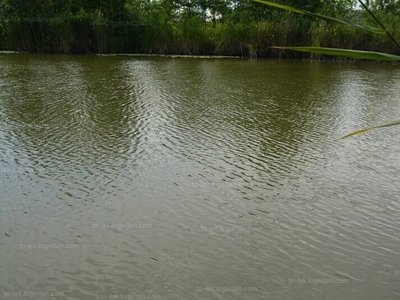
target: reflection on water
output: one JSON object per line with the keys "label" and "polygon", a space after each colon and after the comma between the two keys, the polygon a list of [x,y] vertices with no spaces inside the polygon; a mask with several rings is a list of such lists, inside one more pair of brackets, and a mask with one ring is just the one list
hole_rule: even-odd
{"label": "reflection on water", "polygon": [[399,190],[398,179],[400,146],[396,127],[379,130],[335,143],[334,139],[356,129],[397,119],[400,114],[398,97],[400,72],[394,65],[350,64],[277,61],[250,62],[233,60],[68,56],[18,55],[0,55],[0,221],[4,233],[1,237],[0,291],[5,298],[56,296],[60,299],[110,299],[116,295],[121,299],[323,299],[394,299],[399,297]]}

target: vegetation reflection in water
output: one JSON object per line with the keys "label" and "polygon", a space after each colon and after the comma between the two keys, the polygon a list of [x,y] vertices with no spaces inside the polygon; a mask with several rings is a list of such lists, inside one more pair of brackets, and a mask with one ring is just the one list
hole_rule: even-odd
{"label": "vegetation reflection in water", "polygon": [[162,299],[275,299],[398,298],[398,236],[400,204],[396,200],[400,192],[397,180],[400,167],[398,158],[400,151],[396,126],[337,143],[330,142],[354,128],[393,119],[400,114],[398,98],[400,72],[394,64],[343,63],[277,60],[273,63],[232,60],[45,55],[0,55],[0,158],[1,170],[0,219],[4,233],[0,238],[2,293],[17,291],[51,291],[63,293],[65,299],[97,299],[111,295],[153,296]]}

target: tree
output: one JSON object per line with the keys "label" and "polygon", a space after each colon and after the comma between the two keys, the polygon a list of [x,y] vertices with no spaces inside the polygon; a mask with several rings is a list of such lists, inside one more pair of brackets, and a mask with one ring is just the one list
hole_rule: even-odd
{"label": "tree", "polygon": [[221,18],[229,12],[230,10],[231,3],[227,1],[223,0],[198,0],[198,4],[201,10],[204,20],[207,20],[209,15],[210,16],[213,26],[214,29],[216,25],[217,18]]}
{"label": "tree", "polygon": [[368,1],[371,8],[376,11],[382,11],[386,13],[393,14],[398,14],[400,11],[400,1],[396,0],[376,0],[374,1]]}

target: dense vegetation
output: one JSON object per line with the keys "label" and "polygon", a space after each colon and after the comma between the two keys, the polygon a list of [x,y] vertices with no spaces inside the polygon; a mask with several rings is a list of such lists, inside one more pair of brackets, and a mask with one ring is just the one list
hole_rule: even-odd
{"label": "dense vegetation", "polygon": [[[283,52],[269,47],[276,45],[310,45],[376,51],[399,54],[399,49],[384,35],[378,35],[355,28],[334,24],[279,10],[248,0],[61,0],[0,0],[0,49],[39,52],[74,53],[147,53],[180,54],[241,55],[252,57],[292,55],[310,56],[304,53]],[[277,2],[339,18],[375,26],[374,21],[363,11],[354,9],[354,0],[297,0],[282,0]],[[400,1],[392,0],[368,1],[369,6],[392,33],[399,41],[400,16]]]}

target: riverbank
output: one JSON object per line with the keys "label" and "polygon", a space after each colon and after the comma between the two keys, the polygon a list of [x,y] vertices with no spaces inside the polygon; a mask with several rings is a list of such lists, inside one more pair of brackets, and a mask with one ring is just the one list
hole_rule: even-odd
{"label": "riverbank", "polygon": [[[0,27],[0,50],[11,51],[20,51],[32,53],[89,54],[157,55],[199,57],[207,56],[216,57],[282,58],[316,58],[323,57],[314,54],[285,51],[272,48],[272,46],[303,46],[307,45],[381,52],[400,55],[400,49],[385,35],[374,34],[357,28],[328,23],[285,12],[274,12],[267,16],[265,20],[227,19],[215,23],[205,22],[198,16],[172,21],[167,18],[149,17],[148,21],[139,23],[130,21],[133,16],[127,17],[126,21],[114,22],[92,22],[89,16],[78,19],[71,17],[55,19],[32,18],[27,20],[14,18],[5,21]],[[397,29],[400,25],[400,17],[383,16],[383,22],[393,34],[396,40],[400,40],[400,34]],[[370,25],[375,25],[365,17],[357,22]]]}
{"label": "riverbank", "polygon": [[[375,64],[384,65],[389,65],[396,66],[400,65],[400,62],[396,61],[388,61],[362,60],[337,56],[322,56],[315,58],[309,58],[305,57],[301,58],[271,58],[261,57],[255,58],[236,56],[226,56],[204,55],[177,55],[157,54],[135,53],[136,54],[128,53],[119,53],[115,54],[74,54],[71,56],[108,57],[125,57],[123,56],[139,58],[169,58],[176,59],[206,59],[219,61],[220,64],[225,62],[230,64],[233,62],[246,65],[249,64],[258,64],[272,65],[280,63],[294,61],[292,62],[315,63],[326,63],[330,64],[334,63],[341,64],[353,64],[355,63],[360,64],[377,65]],[[69,56],[72,54],[48,53],[36,53],[13,51],[0,51],[0,55],[4,54],[45,55],[54,55]]]}
{"label": "riverbank", "polygon": [[239,56],[227,56],[207,55],[190,55],[170,54],[155,54],[135,53],[117,53],[115,54],[96,54],[94,55],[101,56],[123,56],[144,57],[157,57],[178,58],[183,58],[214,59],[240,59],[243,57]]}

